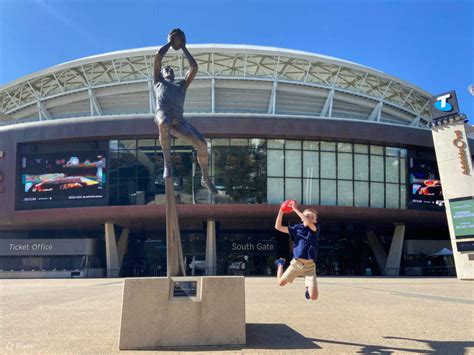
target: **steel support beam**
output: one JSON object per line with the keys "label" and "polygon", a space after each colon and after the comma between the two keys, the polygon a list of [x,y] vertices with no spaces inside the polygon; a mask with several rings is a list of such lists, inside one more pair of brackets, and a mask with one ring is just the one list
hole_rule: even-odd
{"label": "steel support beam", "polygon": [[274,81],[272,87],[272,89],[269,101],[267,112],[267,114],[275,114],[276,108],[276,93],[278,84],[277,81]]}
{"label": "steel support beam", "polygon": [[215,101],[216,103],[215,96],[215,89],[216,91],[215,84],[215,78],[212,78],[211,81],[211,112],[214,113],[216,112],[216,106]]}
{"label": "steel support beam", "polygon": [[414,127],[418,127],[420,121],[420,117],[419,115],[417,116],[411,121],[410,126]]}
{"label": "steel support beam", "polygon": [[379,122],[380,120],[383,103],[381,100],[374,108],[368,118],[369,121],[375,121]]}
{"label": "steel support beam", "polygon": [[326,117],[329,111],[329,116],[327,117],[331,117],[332,116],[332,112],[333,100],[335,92],[335,91],[334,87],[329,93],[327,98],[326,99],[320,114],[321,117]]}
{"label": "steel support beam", "polygon": [[95,95],[94,91],[90,88],[89,87],[88,92],[90,100],[91,108],[91,116],[95,116],[97,115],[101,116],[103,115],[103,111]]}
{"label": "steel support beam", "polygon": [[37,104],[39,115],[40,120],[46,119],[47,120],[51,120],[52,118],[50,114],[45,106],[43,102],[39,101],[38,100]]}

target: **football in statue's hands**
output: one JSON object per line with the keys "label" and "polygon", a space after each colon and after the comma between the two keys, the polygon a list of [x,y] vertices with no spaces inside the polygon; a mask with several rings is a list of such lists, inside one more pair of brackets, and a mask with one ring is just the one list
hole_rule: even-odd
{"label": "football in statue's hands", "polygon": [[171,46],[174,50],[178,50],[182,47],[184,40],[184,32],[179,29],[175,29],[171,31],[168,37],[171,44]]}

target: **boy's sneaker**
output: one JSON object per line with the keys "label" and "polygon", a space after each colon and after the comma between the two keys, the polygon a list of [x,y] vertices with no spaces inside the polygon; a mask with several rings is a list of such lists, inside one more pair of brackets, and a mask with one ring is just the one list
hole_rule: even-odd
{"label": "boy's sneaker", "polygon": [[286,262],[287,261],[283,258],[278,258],[280,259],[275,260],[275,264],[278,268],[279,265],[284,266]]}
{"label": "boy's sneaker", "polygon": [[305,295],[306,299],[310,299],[310,296],[309,291],[307,286],[306,288]]}

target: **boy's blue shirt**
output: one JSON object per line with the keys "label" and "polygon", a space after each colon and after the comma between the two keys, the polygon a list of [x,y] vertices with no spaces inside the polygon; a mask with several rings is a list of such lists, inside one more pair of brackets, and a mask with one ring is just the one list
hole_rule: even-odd
{"label": "boy's blue shirt", "polygon": [[289,233],[291,239],[294,243],[293,250],[293,258],[299,258],[316,261],[319,244],[320,225],[316,223],[316,232],[312,231],[309,227],[305,227],[303,223],[297,224],[288,227]]}

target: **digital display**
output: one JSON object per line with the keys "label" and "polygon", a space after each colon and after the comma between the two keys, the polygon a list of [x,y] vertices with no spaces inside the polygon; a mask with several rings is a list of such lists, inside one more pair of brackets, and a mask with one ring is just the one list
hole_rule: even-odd
{"label": "digital display", "polygon": [[454,232],[456,239],[467,238],[474,238],[474,197],[466,197],[464,198],[450,199],[449,202],[451,212],[451,216],[453,224]]}
{"label": "digital display", "polygon": [[107,151],[86,151],[47,153],[19,154],[19,170],[20,184],[18,188],[17,206],[20,209],[64,207],[99,205],[106,204],[107,200],[106,186],[107,182]]}
{"label": "digital display", "polygon": [[427,160],[414,158],[410,158],[409,173],[409,207],[411,208],[444,210],[444,202],[442,188],[440,179],[436,163],[434,160]]}

